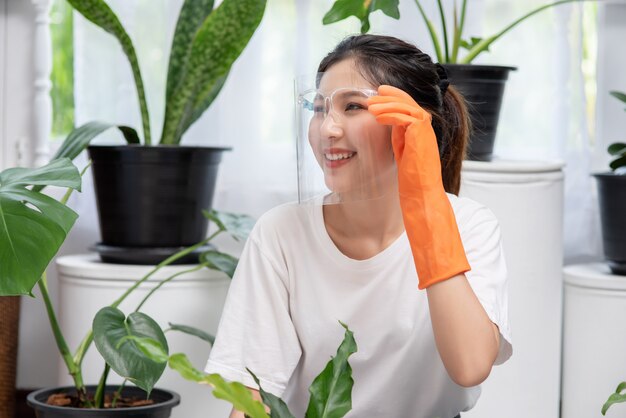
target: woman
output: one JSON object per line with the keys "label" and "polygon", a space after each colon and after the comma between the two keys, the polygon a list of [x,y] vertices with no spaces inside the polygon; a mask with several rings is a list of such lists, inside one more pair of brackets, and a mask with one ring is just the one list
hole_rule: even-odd
{"label": "woman", "polygon": [[[469,134],[468,116],[461,96],[448,83],[445,70],[414,46],[392,37],[363,35],[346,38],[321,61],[309,138],[314,154],[324,170],[327,186],[340,198],[337,204],[319,205],[286,204],[272,210],[259,219],[247,243],[232,283],[206,370],[243,383],[259,398],[246,366],[258,376],[264,389],[284,398],[295,416],[303,418],[309,398],[308,387],[342,341],[343,330],[336,321],[345,322],[354,333],[359,351],[350,357],[354,381],[350,417],[399,417],[452,418],[473,407],[480,393],[478,385],[487,378],[493,365],[506,361],[512,353],[507,313],[506,272],[498,223],[491,211],[470,199],[457,197],[460,183],[460,170]],[[234,409],[230,417],[244,417]]]}

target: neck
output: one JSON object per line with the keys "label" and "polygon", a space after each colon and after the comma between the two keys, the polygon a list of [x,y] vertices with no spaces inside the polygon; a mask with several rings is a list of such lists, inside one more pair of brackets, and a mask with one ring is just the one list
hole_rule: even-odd
{"label": "neck", "polygon": [[351,201],[323,206],[325,224],[329,232],[345,237],[374,239],[382,243],[397,238],[404,230],[401,210],[397,190],[390,190],[386,195],[375,199]]}

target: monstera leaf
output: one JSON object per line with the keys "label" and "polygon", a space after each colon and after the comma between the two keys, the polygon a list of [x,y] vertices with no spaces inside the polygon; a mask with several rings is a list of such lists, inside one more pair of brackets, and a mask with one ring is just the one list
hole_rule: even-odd
{"label": "monstera leaf", "polygon": [[81,179],[78,170],[67,158],[62,158],[37,169],[11,168],[0,173],[0,296],[29,294],[64,241],[78,216],[75,212],[56,200],[37,191],[31,190],[28,186],[40,187],[51,186],[65,187],[80,191]]}

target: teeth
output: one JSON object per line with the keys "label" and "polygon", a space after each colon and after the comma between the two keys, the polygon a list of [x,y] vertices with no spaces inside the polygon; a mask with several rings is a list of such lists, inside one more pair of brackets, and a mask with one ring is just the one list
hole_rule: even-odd
{"label": "teeth", "polygon": [[353,152],[349,152],[351,153],[344,153],[332,154],[326,153],[325,155],[326,159],[333,161],[351,158],[355,153]]}

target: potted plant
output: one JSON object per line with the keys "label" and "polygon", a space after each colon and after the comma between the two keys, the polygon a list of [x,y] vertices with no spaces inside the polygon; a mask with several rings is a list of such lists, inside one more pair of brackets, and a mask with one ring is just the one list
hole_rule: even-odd
{"label": "potted plant", "polygon": [[[609,165],[611,171],[593,174],[597,181],[604,252],[605,258],[612,272],[619,275],[626,275],[626,222],[624,215],[626,211],[626,143],[618,142],[609,145],[607,151],[613,158]],[[611,95],[626,104],[626,94],[614,90]]]}
{"label": "potted plant", "polygon": [[[583,1],[585,0],[560,0],[542,6],[530,11],[491,36],[485,37],[466,37],[464,33],[468,0],[461,0],[460,11],[454,1],[452,25],[453,29],[452,33],[448,32],[449,27],[446,13],[441,0],[437,0],[439,14],[436,19],[442,22],[439,35],[432,19],[427,16],[419,0],[415,0],[420,14],[429,32],[433,45],[437,61],[446,68],[451,84],[457,88],[471,105],[469,109],[473,127],[468,152],[468,160],[491,161],[500,110],[506,82],[509,72],[517,68],[508,66],[480,65],[472,64],[473,60],[481,54],[489,51],[489,47],[507,33],[532,16],[546,9],[562,4]],[[399,20],[398,0],[370,1],[337,0],[323,18],[323,24],[330,24],[344,19],[350,16],[356,16],[361,22],[361,33],[366,33],[370,30],[369,15],[376,10],[380,10],[388,16]],[[467,50],[465,54],[461,56],[461,49]]]}
{"label": "potted plant", "polygon": [[[58,251],[78,216],[65,203],[73,190],[80,190],[81,176],[68,158],[60,158],[41,168],[10,168],[0,173],[0,249],[0,296],[31,295],[35,285],[39,288],[59,352],[74,382],[72,388],[50,388],[30,394],[28,400],[40,417],[108,417],[113,416],[168,417],[171,409],[179,402],[179,396],[172,392],[153,389],[166,365],[153,360],[154,341],[158,341],[160,350],[167,353],[167,341],[160,326],[140,309],[144,302],[162,286],[180,273],[162,280],[142,301],[134,312],[127,316],[117,308],[121,302],[159,269],[185,256],[225,232],[237,240],[245,238],[254,222],[247,216],[213,211],[204,213],[217,227],[217,231],[198,243],[171,256],[138,280],[115,301],[101,309],[94,319],[93,326],[74,352],[70,351],[57,320],[57,316],[48,292],[45,271],[48,264]],[[94,341],[106,364],[101,378],[97,385],[86,385],[82,377],[82,362],[87,351]],[[202,252],[199,264],[190,270],[206,267],[221,271],[232,277],[237,261],[236,257],[214,250]],[[106,383],[111,368],[137,387],[108,387]],[[210,341],[212,337],[192,327],[170,324],[171,330],[185,332]],[[49,185],[68,189],[67,193],[58,201],[41,192]],[[116,409],[103,408],[106,402],[117,405]],[[120,408],[121,404],[132,405],[127,408]]]}
{"label": "potted plant", "polygon": [[[200,210],[211,208],[218,166],[222,154],[229,147],[202,147],[180,146],[181,139],[189,127],[208,109],[223,87],[231,67],[246,46],[262,19],[267,0],[225,0],[214,9],[214,0],[185,0],[181,8],[172,42],[167,79],[163,128],[159,141],[153,141],[150,129],[150,116],[145,95],[142,75],[133,42],[116,15],[104,0],[68,0],[74,9],[96,25],[114,36],[119,42],[132,70],[141,114],[142,134],[130,127],[100,122],[90,122],[74,130],[68,137],[54,158],[68,157],[72,159],[88,146],[91,140],[107,129],[118,127],[128,144],[121,146],[89,146],[89,155],[93,163],[93,172],[102,241],[95,246],[104,262],[155,264],[184,248],[205,238],[208,225]],[[194,263],[204,247],[177,261]]]}

